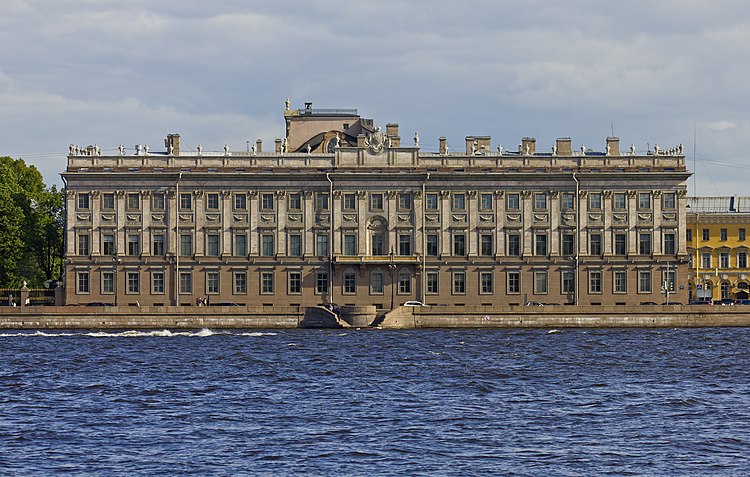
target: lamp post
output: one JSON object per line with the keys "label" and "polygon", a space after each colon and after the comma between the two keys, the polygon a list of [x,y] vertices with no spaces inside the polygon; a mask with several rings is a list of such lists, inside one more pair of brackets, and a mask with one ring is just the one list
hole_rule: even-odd
{"label": "lamp post", "polygon": [[114,305],[117,306],[118,304],[118,285],[117,270],[117,266],[121,259],[115,254],[112,259],[113,263],[113,277],[114,299]]}
{"label": "lamp post", "polygon": [[396,267],[394,261],[394,251],[392,246],[389,253],[389,267],[391,274],[391,304],[390,308],[392,311],[394,307],[395,289],[395,269]]}

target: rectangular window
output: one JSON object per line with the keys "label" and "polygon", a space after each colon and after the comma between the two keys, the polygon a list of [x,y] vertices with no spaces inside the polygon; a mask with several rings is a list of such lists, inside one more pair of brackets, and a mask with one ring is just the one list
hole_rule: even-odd
{"label": "rectangular window", "polygon": [[520,195],[517,193],[507,193],[506,206],[507,210],[520,210]]}
{"label": "rectangular window", "polygon": [[260,275],[261,289],[261,294],[274,294],[274,273],[271,271],[261,271]]}
{"label": "rectangular window", "polygon": [[328,236],[324,234],[316,234],[316,256],[323,257],[328,256],[329,251],[328,246]]}
{"label": "rectangular window", "polygon": [[411,234],[399,234],[399,255],[403,256],[407,256],[411,255]]}
{"label": "rectangular window", "polygon": [[343,195],[343,209],[346,210],[355,210],[356,208],[356,194],[352,193],[348,193]]}
{"label": "rectangular window", "polygon": [[192,235],[188,234],[180,234],[180,256],[192,256]]}
{"label": "rectangular window", "polygon": [[507,294],[518,294],[521,292],[520,271],[507,271]]}
{"label": "rectangular window", "polygon": [[210,193],[206,194],[206,209],[209,210],[218,210],[219,208],[219,194],[217,193]]}
{"label": "rectangular window", "polygon": [[710,233],[709,229],[704,228],[703,230],[702,228],[702,240],[705,241],[709,241],[710,239]]}
{"label": "rectangular window", "polygon": [[216,294],[220,293],[220,275],[218,271],[210,271],[206,273],[206,292],[209,294]]}
{"label": "rectangular window", "polygon": [[356,294],[356,272],[345,272],[343,275],[343,294]]}
{"label": "rectangular window", "polygon": [[493,197],[492,193],[482,193],[480,196],[480,209],[482,210],[486,210],[488,211],[493,209]]}
{"label": "rectangular window", "polygon": [[547,256],[547,236],[546,232],[538,232],[534,234],[535,245],[535,255],[540,256]]}
{"label": "rectangular window", "polygon": [[382,272],[378,271],[371,272],[370,281],[370,294],[384,294],[384,276]]}
{"label": "rectangular window", "polygon": [[439,272],[427,272],[426,279],[426,292],[429,294],[439,294]]}
{"label": "rectangular window", "polygon": [[349,256],[357,256],[357,243],[355,234],[345,234],[344,237],[344,255]]}
{"label": "rectangular window", "polygon": [[686,241],[688,242],[692,242],[692,229],[686,229]]}
{"label": "rectangular window", "polygon": [[291,210],[296,211],[301,210],[301,194],[299,193],[291,193],[288,197],[288,206],[289,210]]}
{"label": "rectangular window", "polygon": [[180,282],[179,286],[180,290],[179,289],[180,294],[192,294],[192,276],[191,272],[181,271],[180,274]]}
{"label": "rectangular window", "polygon": [[207,237],[206,252],[207,256],[218,257],[220,253],[219,240],[219,234],[209,234]]}
{"label": "rectangular window", "polygon": [[589,271],[589,292],[593,294],[598,294],[602,292],[602,271]]}
{"label": "rectangular window", "polygon": [[79,193],[78,196],[78,201],[77,208],[80,210],[88,210],[90,207],[90,195],[87,193]]}
{"label": "rectangular window", "polygon": [[613,195],[613,209],[618,210],[625,210],[627,207],[626,194],[623,192],[615,192]]}
{"label": "rectangular window", "polygon": [[237,210],[246,210],[247,208],[247,195],[244,193],[239,193],[234,195],[234,209]]}
{"label": "rectangular window", "polygon": [[651,271],[647,270],[640,270],[638,273],[638,293],[651,293],[652,289],[652,276]]}
{"label": "rectangular window", "polygon": [[674,255],[676,252],[676,239],[675,241],[676,234],[671,232],[664,234],[664,254],[669,255]]}
{"label": "rectangular window", "polygon": [[493,234],[480,234],[480,252],[482,256],[493,256]]}
{"label": "rectangular window", "polygon": [[298,256],[296,257],[302,256],[302,238],[301,234],[297,233],[293,233],[288,236],[289,244],[288,242],[289,254],[291,256]]}
{"label": "rectangular window", "polygon": [[624,233],[616,232],[614,236],[614,255],[625,256],[627,253],[627,235]]}
{"label": "rectangular window", "polygon": [[745,252],[738,252],[737,257],[737,267],[742,269],[747,268],[748,261],[747,260],[748,254]]}
{"label": "rectangular window", "polygon": [[288,274],[288,290],[289,294],[300,294],[302,286],[302,276],[301,272],[295,271],[290,271]]}
{"label": "rectangular window", "polygon": [[411,210],[412,206],[412,197],[410,193],[400,193],[398,197],[398,210]]}
{"label": "rectangular window", "polygon": [[494,293],[494,284],[493,273],[490,271],[480,271],[480,294],[490,294]]}
{"label": "rectangular window", "polygon": [[115,242],[113,234],[104,234],[102,240],[102,254],[105,255],[110,256],[115,254]]}
{"label": "rectangular window", "polygon": [[370,196],[370,209],[374,211],[383,211],[383,194],[379,193],[372,193]]}
{"label": "rectangular window", "polygon": [[521,254],[520,233],[509,233],[507,237],[507,255],[512,256],[520,256]]}
{"label": "rectangular window", "polygon": [[138,193],[128,193],[127,196],[127,209],[130,210],[139,210],[140,208],[140,198]]}
{"label": "rectangular window", "polygon": [[78,255],[85,256],[89,255],[90,250],[89,243],[89,234],[78,234]]}
{"label": "rectangular window", "polygon": [[426,209],[429,210],[438,210],[438,195],[435,193],[428,193],[426,197]]}
{"label": "rectangular window", "polygon": [[589,196],[589,209],[600,210],[602,207],[602,194],[600,193],[590,193]]}
{"label": "rectangular window", "polygon": [[705,252],[701,253],[701,268],[705,269],[709,269],[712,268],[712,256],[710,252]]}
{"label": "rectangular window", "polygon": [[613,285],[614,293],[627,293],[627,272],[623,270],[615,270],[613,273],[613,281],[614,281]]}
{"label": "rectangular window", "polygon": [[136,234],[128,234],[127,239],[127,251],[128,255],[132,256],[136,256],[140,254],[140,236]]}
{"label": "rectangular window", "polygon": [[384,235],[381,233],[373,233],[372,235],[371,246],[372,250],[371,251],[373,256],[380,256],[385,255],[384,248]]}
{"label": "rectangular window", "polygon": [[329,206],[328,204],[329,196],[328,198],[328,193],[317,193],[316,196],[316,210],[328,210]]}
{"label": "rectangular window", "polygon": [[114,210],[115,206],[115,195],[112,193],[105,193],[102,197],[102,209],[105,210]]}
{"label": "rectangular window", "polygon": [[274,193],[262,193],[261,196],[261,210],[270,211],[274,210]]}
{"label": "rectangular window", "polygon": [[135,271],[127,271],[127,293],[131,294],[135,294],[140,293],[140,279],[139,281],[140,276],[139,272]]}
{"label": "rectangular window", "polygon": [[77,293],[90,293],[90,287],[89,272],[87,271],[77,271]]}
{"label": "rectangular window", "polygon": [[534,196],[534,209],[537,210],[546,210],[547,208],[547,194],[545,193],[535,193]]}
{"label": "rectangular window", "polygon": [[720,240],[722,241],[726,241],[728,238],[728,230],[725,228],[721,228],[720,231]]}
{"label": "rectangular window", "polygon": [[727,252],[721,252],[719,255],[719,268],[724,269],[729,268],[729,253]]}
{"label": "rectangular window", "polygon": [[114,272],[108,271],[103,271],[102,274],[102,293],[106,294],[110,294],[114,293]]}
{"label": "rectangular window", "polygon": [[673,210],[676,209],[676,194],[673,192],[667,192],[663,194],[663,209]]}
{"label": "rectangular window", "polygon": [[247,255],[248,250],[247,249],[247,236],[243,233],[235,233],[234,238],[234,255],[242,257]]}
{"label": "rectangular window", "polygon": [[574,234],[568,233],[564,233],[562,236],[561,247],[561,251],[562,255],[567,256],[571,256],[575,254],[575,238]]}
{"label": "rectangular window", "polygon": [[261,255],[263,256],[270,257],[274,256],[275,252],[274,235],[272,234],[261,234]]}
{"label": "rectangular window", "polygon": [[645,210],[651,210],[651,193],[646,192],[638,193],[638,209]]}
{"label": "rectangular window", "polygon": [[408,272],[400,272],[398,276],[398,294],[411,294],[411,274]]}
{"label": "rectangular window", "polygon": [[426,238],[427,250],[426,252],[428,256],[438,256],[438,234],[428,234]]}
{"label": "rectangular window", "polygon": [[163,294],[165,291],[165,277],[164,272],[160,271],[153,271],[151,274],[151,290],[152,294]]}
{"label": "rectangular window", "polygon": [[191,210],[192,208],[192,195],[189,193],[181,193],[180,196],[180,202],[179,209],[182,210]]}
{"label": "rectangular window", "polygon": [[563,192],[561,199],[561,206],[562,210],[568,210],[575,209],[575,202],[574,197],[575,197],[574,193],[568,192]]}
{"label": "rectangular window", "polygon": [[153,247],[152,246],[154,256],[165,256],[165,235],[160,233],[161,234],[154,234],[152,239]]}
{"label": "rectangular window", "polygon": [[548,272],[543,270],[534,271],[534,294],[548,294]]}
{"label": "rectangular window", "polygon": [[464,193],[452,193],[452,210],[465,210],[465,202],[466,198]]}
{"label": "rectangular window", "polygon": [[154,193],[152,196],[152,209],[160,211],[164,210],[165,206],[165,197],[164,193]]}
{"label": "rectangular window", "polygon": [[246,272],[242,271],[237,271],[239,272],[234,272],[234,283],[233,290],[234,294],[247,294],[247,277]]}
{"label": "rectangular window", "polygon": [[590,233],[590,255],[595,256],[602,256],[602,233]]}
{"label": "rectangular window", "polygon": [[566,294],[575,292],[575,272],[572,270],[564,270],[560,273],[562,274],[562,293]]}
{"label": "rectangular window", "polygon": [[746,240],[746,229],[744,228],[739,228],[738,231],[738,240],[742,241]]}
{"label": "rectangular window", "polygon": [[465,272],[457,271],[453,273],[453,294],[465,294],[466,290],[466,279]]}
{"label": "rectangular window", "polygon": [[458,256],[466,256],[466,236],[461,233],[457,233],[453,235],[453,255]]}
{"label": "rectangular window", "polygon": [[639,246],[639,254],[644,255],[649,255],[652,253],[651,240],[651,233],[647,232],[641,232],[638,234]]}
{"label": "rectangular window", "polygon": [[328,273],[324,271],[317,271],[315,277],[316,275],[316,294],[326,295],[328,292]]}

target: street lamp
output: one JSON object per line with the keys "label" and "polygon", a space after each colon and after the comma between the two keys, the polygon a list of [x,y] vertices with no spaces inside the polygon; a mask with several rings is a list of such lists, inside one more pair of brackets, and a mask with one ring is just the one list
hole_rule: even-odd
{"label": "street lamp", "polygon": [[115,254],[112,259],[113,263],[113,276],[114,298],[114,305],[117,306],[118,304],[118,287],[117,270],[117,266],[122,260]]}
{"label": "street lamp", "polygon": [[395,270],[396,266],[394,262],[394,251],[392,246],[389,253],[389,262],[390,262],[388,266],[390,270],[391,274],[391,304],[390,308],[392,311],[394,307],[395,289]]}

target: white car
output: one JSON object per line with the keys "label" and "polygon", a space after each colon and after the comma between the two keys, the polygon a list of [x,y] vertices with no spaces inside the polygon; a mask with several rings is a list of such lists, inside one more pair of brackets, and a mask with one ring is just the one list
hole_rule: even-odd
{"label": "white car", "polygon": [[408,301],[404,302],[403,306],[428,306],[423,303],[419,301],[414,300],[412,301]]}

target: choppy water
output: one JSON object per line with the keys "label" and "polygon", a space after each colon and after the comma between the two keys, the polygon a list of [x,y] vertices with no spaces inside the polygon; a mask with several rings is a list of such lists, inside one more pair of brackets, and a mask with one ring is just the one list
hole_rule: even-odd
{"label": "choppy water", "polygon": [[543,330],[291,331],[110,333],[0,332],[0,475],[396,475],[750,475],[750,329],[678,329],[674,330]]}

